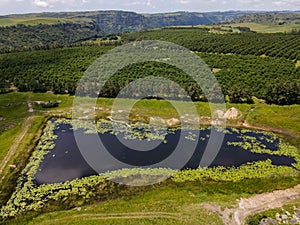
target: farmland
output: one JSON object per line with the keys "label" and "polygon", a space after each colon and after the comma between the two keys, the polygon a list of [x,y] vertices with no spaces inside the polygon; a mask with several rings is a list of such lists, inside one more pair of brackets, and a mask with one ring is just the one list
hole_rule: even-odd
{"label": "farmland", "polygon": [[[67,45],[63,40],[56,46],[22,49],[15,48],[12,52],[0,54],[0,143],[0,166],[1,170],[0,193],[1,216],[3,224],[53,224],[53,220],[59,224],[224,224],[234,217],[224,212],[232,212],[238,207],[237,202],[240,198],[255,198],[257,194],[292,188],[299,184],[300,114],[300,66],[299,33],[275,33],[278,27],[248,23],[251,28],[263,33],[218,34],[209,32],[208,28],[166,28],[120,34],[99,39],[98,35],[84,36],[73,47],[73,38]],[[256,154],[266,154],[289,157],[296,161],[290,166],[276,166],[269,160],[248,163],[235,167],[217,167],[177,171],[165,181],[145,187],[129,187],[109,181],[111,177],[138,182],[140,177],[167,175],[171,172],[167,169],[145,170],[138,169],[115,171],[89,177],[83,177],[60,183],[36,185],[35,176],[46,154],[54,149],[57,136],[53,133],[55,126],[51,117],[63,122],[72,117],[73,102],[77,85],[84,73],[94,61],[118,45],[142,40],[157,40],[174,42],[187,48],[200,57],[216,77],[225,96],[227,109],[237,109],[238,116],[227,119],[227,125],[241,136],[241,142],[227,142],[232,147],[238,147]],[[191,96],[200,118],[200,124],[191,124],[197,127],[210,127],[213,113],[202,91],[186,73],[171,65],[155,62],[146,62],[133,64],[119,70],[106,84],[95,105],[96,112],[95,118],[105,124],[100,133],[107,131],[107,124],[112,115],[114,99],[123,88],[134,80],[151,76],[169,79],[178,84]],[[120,106],[134,105],[129,115],[129,127],[138,129],[148,125],[155,117],[166,124],[180,116],[173,106],[166,100],[149,96],[149,99],[119,99]],[[51,26],[56,30],[58,20],[50,17],[36,19],[22,18],[0,19],[0,25],[16,27],[10,29],[28,29],[23,25]],[[282,209],[278,208],[247,217],[249,224],[257,224],[264,216],[273,217]],[[273,151],[243,134],[251,133],[267,135],[260,140],[270,143],[278,143],[278,149]],[[291,202],[284,199],[285,210],[293,211],[299,204],[299,198]],[[66,29],[72,28],[74,21],[61,19]],[[188,102],[175,100],[181,108],[188,110]],[[187,111],[183,118],[189,121],[191,115]],[[87,131],[93,133],[88,127],[82,127]],[[131,130],[127,127],[123,126],[124,131]],[[168,128],[176,129],[176,124]],[[191,135],[190,140],[195,141]]]}

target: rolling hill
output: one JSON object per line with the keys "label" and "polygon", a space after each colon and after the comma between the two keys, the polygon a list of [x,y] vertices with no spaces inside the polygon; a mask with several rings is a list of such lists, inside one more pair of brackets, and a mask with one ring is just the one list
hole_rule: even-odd
{"label": "rolling hill", "polygon": [[[227,22],[243,20],[251,20],[249,18],[256,18],[256,20],[264,20],[264,18],[274,17],[274,12],[237,11],[217,12],[202,13],[196,12],[182,12],[149,14],[139,14],[134,12],[116,11],[109,11],[70,12],[50,13],[52,12],[42,13],[0,16],[0,53],[4,53],[20,51],[45,49],[61,47],[73,45],[89,39],[128,32],[132,32],[156,28],[175,26],[192,26],[212,24],[217,24]],[[277,12],[280,17],[285,17],[289,18],[291,14],[295,18],[300,16],[295,12]]]}

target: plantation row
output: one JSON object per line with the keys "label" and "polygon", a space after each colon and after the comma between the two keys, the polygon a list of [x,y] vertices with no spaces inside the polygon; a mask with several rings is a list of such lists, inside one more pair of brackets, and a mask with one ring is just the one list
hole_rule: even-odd
{"label": "plantation row", "polygon": [[[282,33],[268,34],[260,34],[249,32],[244,32],[237,34],[218,34],[210,33],[208,28],[167,28],[161,29],[131,33],[126,33],[122,35],[122,42],[127,42],[139,40],[160,40],[173,42],[186,47],[194,51],[203,52],[228,54],[229,53],[247,55],[264,55],[274,57],[282,57],[293,60],[300,60],[300,37],[298,33],[292,33],[286,34]],[[0,53],[26,51],[59,48],[66,46],[86,45],[86,40],[92,39],[100,35],[97,31],[97,25],[92,22],[83,22],[76,24],[71,22],[48,25],[43,24],[35,26],[28,26],[22,25],[0,28]]]}
{"label": "plantation row", "polygon": [[[269,103],[284,104],[291,104],[296,103],[299,99],[300,68],[296,68],[293,61],[281,58],[234,55],[225,55],[201,53],[198,54],[208,65],[215,74],[224,93],[229,96],[231,102],[249,102],[253,96],[267,100],[270,99]],[[24,91],[43,92],[50,91],[63,94],[67,93],[74,94],[77,87],[78,82],[88,67],[99,57],[105,52],[109,51],[112,47],[96,46],[86,46],[84,47],[46,50],[40,51],[5,54],[0,55],[0,85],[4,93],[12,84],[20,91]],[[173,81],[180,86],[196,101],[205,101],[207,96],[203,95],[202,91],[195,82],[186,74],[182,71],[172,66],[156,62],[149,62],[147,63],[133,64],[118,71],[105,85],[100,94],[101,97],[116,97],[121,90],[131,82],[137,79],[150,76],[159,77],[163,77]],[[167,83],[162,82],[159,87],[154,87],[150,85],[143,85],[139,91],[146,94],[153,91],[157,92],[161,97],[172,97],[176,96],[176,89]],[[281,91],[278,95],[280,101],[276,98],[276,91]],[[171,96],[161,96],[165,93],[169,93]],[[285,89],[290,90],[285,92],[281,93]],[[215,96],[210,96],[213,100]],[[187,96],[181,96],[182,99]]]}
{"label": "plantation row", "polygon": [[296,34],[286,34],[282,33],[270,34],[265,34],[249,33],[249,32],[237,34],[217,34],[209,33],[207,29],[190,28],[178,29],[174,28],[174,29],[167,28],[158,30],[145,31],[134,33],[129,33],[122,35],[123,41],[146,40],[156,40],[169,41],[183,46],[193,51],[213,53],[220,53],[227,54],[229,53],[245,55],[255,55],[259,56],[264,55],[274,57],[282,57],[293,60],[300,60],[300,35]]}
{"label": "plantation row", "polygon": [[12,84],[18,88],[21,92],[26,91],[43,92],[48,91],[52,91],[56,93],[66,93],[74,94],[76,89],[77,83],[82,76],[84,72],[94,60],[110,49],[107,47],[82,47],[80,48],[73,48],[57,49],[37,51],[6,54],[0,55],[0,70],[1,78],[0,85],[10,86]]}
{"label": "plantation row", "polygon": [[[229,95],[232,89],[238,88],[250,92],[249,94],[266,100],[271,96],[275,96],[270,92],[278,85],[287,86],[289,87],[300,83],[300,68],[296,68],[294,63],[292,61],[281,58],[260,57],[254,56],[230,55],[223,55],[202,53],[198,55],[208,64],[211,69],[216,71],[215,74],[222,88],[224,93]],[[293,94],[296,99],[299,94],[296,89]],[[289,89],[292,93],[292,88]],[[280,90],[283,90],[282,86]],[[284,93],[288,95],[290,93]]]}

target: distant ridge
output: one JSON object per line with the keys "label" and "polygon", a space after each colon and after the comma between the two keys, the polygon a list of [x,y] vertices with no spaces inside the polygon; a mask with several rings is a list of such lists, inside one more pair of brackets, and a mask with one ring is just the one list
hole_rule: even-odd
{"label": "distant ridge", "polygon": [[98,30],[104,35],[116,34],[125,32],[138,31],[146,29],[167,27],[168,26],[193,26],[207,24],[226,22],[236,21],[242,18],[251,18],[251,16],[256,15],[293,14],[300,13],[300,11],[235,11],[213,12],[208,12],[204,13],[198,12],[185,12],[185,11],[165,13],[143,14],[134,12],[113,10],[108,10],[104,11],[97,11],[75,12],[46,12],[40,13],[16,14],[1,16],[0,18],[38,18],[42,17],[51,18],[84,18],[89,19],[94,22]]}
{"label": "distant ridge", "polygon": [[127,32],[133,32],[156,28],[160,28],[174,26],[193,26],[237,21],[242,20],[249,21],[253,18],[258,21],[271,20],[278,17],[281,18],[299,17],[300,22],[300,11],[293,12],[287,11],[268,12],[248,11],[240,11],[208,12],[204,13],[198,12],[176,12],[148,14],[140,14],[135,12],[108,10],[106,11],[68,12],[51,12],[9,15],[0,17],[0,53],[5,53],[32,50],[47,49],[68,46],[72,46],[87,40],[119,34]]}

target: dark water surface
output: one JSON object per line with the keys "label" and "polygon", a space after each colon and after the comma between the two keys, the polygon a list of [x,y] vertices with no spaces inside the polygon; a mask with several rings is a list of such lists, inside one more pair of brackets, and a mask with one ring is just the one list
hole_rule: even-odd
{"label": "dark water surface", "polygon": [[[70,125],[63,124],[59,124],[54,132],[58,137],[55,142],[56,146],[52,151],[45,156],[35,176],[37,184],[45,184],[61,182],[98,174],[87,164],[80,152],[76,143],[73,131]],[[287,165],[289,166],[296,162],[292,157],[253,153],[238,146],[228,146],[226,142],[238,142],[243,141],[240,136],[244,135],[257,138],[258,141],[268,147],[266,148],[274,151],[278,150],[279,139],[271,143],[266,141],[269,136],[261,133],[249,132],[242,134],[231,131],[231,135],[226,133],[222,147],[214,161],[212,162],[211,167],[220,166],[239,166],[249,162],[264,161],[268,159],[272,160],[272,165]],[[167,158],[172,154],[178,142],[181,132],[185,132],[187,137],[190,131],[182,131],[178,130],[173,134],[168,134],[165,139],[167,142],[166,144],[162,143],[156,148],[150,151],[140,152],[130,149],[122,144],[115,135],[109,134],[98,134],[104,146],[109,150],[111,155],[124,163],[135,166],[145,166],[155,164]],[[210,133],[210,128],[200,132],[200,136],[206,139],[198,142],[195,153],[187,164],[184,168],[198,168],[208,141],[207,137]],[[118,169],[122,169],[119,166],[104,162],[100,168],[101,172],[105,172]],[[85,134],[83,130],[76,131],[80,135],[85,135],[86,138],[92,138],[92,136],[97,134]],[[133,140],[137,145],[142,143],[138,140]],[[185,140],[187,146],[191,140]]]}

